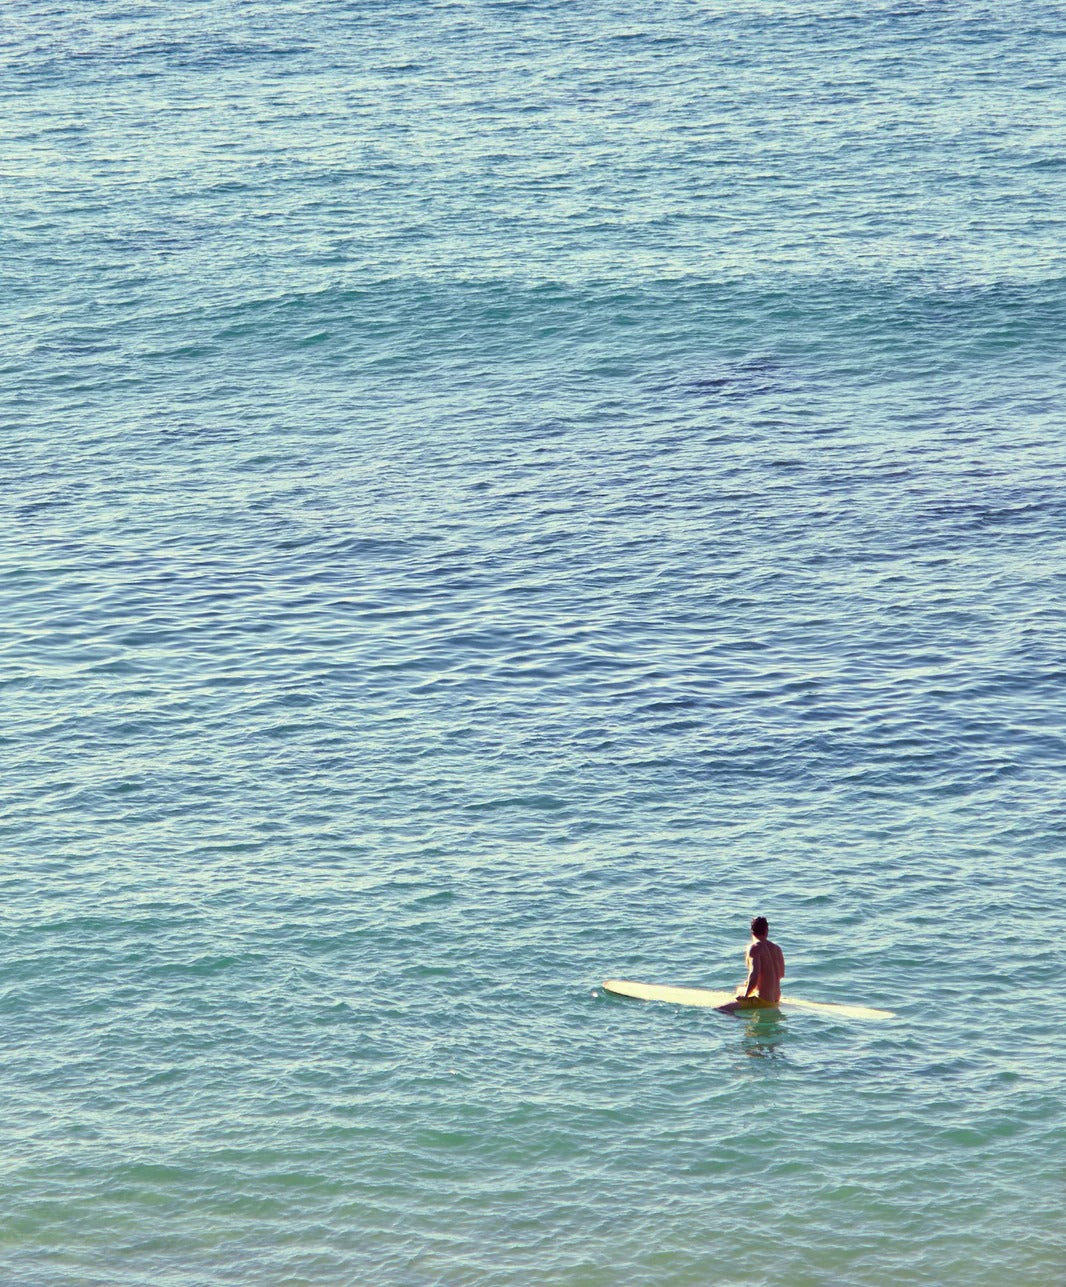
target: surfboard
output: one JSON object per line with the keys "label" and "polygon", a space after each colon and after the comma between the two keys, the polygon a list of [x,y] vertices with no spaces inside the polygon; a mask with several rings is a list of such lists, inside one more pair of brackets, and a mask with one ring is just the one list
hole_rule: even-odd
{"label": "surfboard", "polygon": [[[680,1005],[716,1008],[736,1000],[736,993],[698,988],[663,986],[613,979],[604,981],[602,985],[605,991],[618,995],[642,1000],[657,1001]],[[865,1006],[815,1002],[783,996],[779,1004],[783,1010],[795,1009],[818,1012],[843,1018],[866,1020],[879,1020],[893,1018],[894,1012]],[[767,1011],[750,1010],[738,1012],[746,1016]]]}

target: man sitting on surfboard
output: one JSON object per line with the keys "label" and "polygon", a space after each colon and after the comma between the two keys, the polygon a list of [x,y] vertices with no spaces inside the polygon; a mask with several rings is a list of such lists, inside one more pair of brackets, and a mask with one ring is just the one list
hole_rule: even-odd
{"label": "man sitting on surfboard", "polygon": [[768,923],[765,917],[757,916],[751,922],[752,943],[747,948],[745,957],[749,972],[744,992],[738,993],[735,1001],[719,1007],[722,1011],[731,1013],[739,1010],[776,1007],[780,1001],[781,993],[780,979],[785,976],[785,963],[781,948],[768,939]]}

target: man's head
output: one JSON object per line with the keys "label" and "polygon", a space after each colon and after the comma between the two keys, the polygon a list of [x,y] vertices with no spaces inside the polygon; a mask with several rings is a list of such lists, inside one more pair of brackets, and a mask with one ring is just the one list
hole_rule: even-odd
{"label": "man's head", "polygon": [[762,916],[757,916],[751,920],[751,932],[757,938],[765,938],[768,934],[768,923],[766,918]]}

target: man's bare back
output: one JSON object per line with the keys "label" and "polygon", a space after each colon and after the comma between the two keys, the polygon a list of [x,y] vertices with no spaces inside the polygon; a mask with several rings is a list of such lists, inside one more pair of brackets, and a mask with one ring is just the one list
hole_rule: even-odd
{"label": "man's bare back", "polygon": [[745,958],[748,969],[748,975],[743,992],[738,993],[736,1000],[718,1008],[727,1012],[746,1009],[773,1007],[780,1001],[781,993],[780,981],[785,976],[785,964],[782,949],[768,938],[768,924],[765,918],[760,916],[753,919],[751,926],[753,939],[746,951]]}
{"label": "man's bare back", "polygon": [[776,1003],[780,1000],[781,992],[780,981],[785,973],[785,965],[781,948],[766,937],[754,941],[747,949],[746,958],[749,969],[749,975],[744,996],[756,995],[761,999],[770,1003]]}

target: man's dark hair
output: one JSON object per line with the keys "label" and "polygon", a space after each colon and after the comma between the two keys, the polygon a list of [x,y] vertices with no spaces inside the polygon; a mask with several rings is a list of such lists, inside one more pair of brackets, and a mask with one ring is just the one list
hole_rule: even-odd
{"label": "man's dark hair", "polygon": [[754,936],[759,937],[767,936],[769,927],[767,919],[763,916],[757,916],[751,920],[751,931]]}

